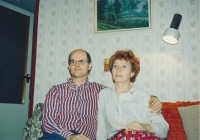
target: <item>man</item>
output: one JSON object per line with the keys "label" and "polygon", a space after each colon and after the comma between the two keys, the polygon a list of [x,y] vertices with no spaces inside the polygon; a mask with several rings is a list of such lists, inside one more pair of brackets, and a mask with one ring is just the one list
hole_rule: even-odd
{"label": "man", "polygon": [[[67,79],[67,82],[59,85],[52,86],[48,93],[47,93],[43,108],[42,119],[42,125],[44,133],[48,133],[39,140],[48,140],[52,139],[61,140],[95,140],[96,136],[97,126],[97,120],[98,98],[98,94],[102,88],[107,88],[103,85],[99,84],[95,82],[88,82],[88,75],[92,68],[91,58],[89,54],[83,50],[79,49],[74,51],[69,55],[68,62],[68,67],[71,77]],[[161,102],[157,98],[153,97],[150,102],[150,108],[153,108],[152,112],[158,112],[158,114],[162,107]]]}

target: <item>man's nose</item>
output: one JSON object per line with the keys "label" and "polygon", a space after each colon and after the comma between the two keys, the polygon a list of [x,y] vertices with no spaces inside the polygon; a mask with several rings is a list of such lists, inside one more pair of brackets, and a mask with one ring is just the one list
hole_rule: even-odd
{"label": "man's nose", "polygon": [[79,66],[79,64],[80,66],[79,61],[75,61],[75,66]]}

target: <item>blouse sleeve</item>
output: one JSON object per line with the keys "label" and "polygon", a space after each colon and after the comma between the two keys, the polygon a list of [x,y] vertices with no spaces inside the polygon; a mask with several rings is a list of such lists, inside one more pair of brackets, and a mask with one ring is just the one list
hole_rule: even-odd
{"label": "blouse sleeve", "polygon": [[[146,120],[147,118],[148,122],[150,122],[149,124],[152,128],[154,130],[155,134],[161,138],[166,138],[168,134],[169,125],[168,124],[164,118],[162,114],[158,115],[155,113],[150,113],[150,109],[146,107],[145,106],[146,110]],[[150,98],[151,97],[147,98],[146,102],[148,103],[148,102]]]}

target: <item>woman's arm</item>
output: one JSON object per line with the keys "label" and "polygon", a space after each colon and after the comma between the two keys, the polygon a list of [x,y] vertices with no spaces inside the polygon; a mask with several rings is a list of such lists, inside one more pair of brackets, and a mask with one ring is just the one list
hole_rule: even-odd
{"label": "woman's arm", "polygon": [[133,121],[129,123],[126,127],[125,132],[131,131],[134,130],[139,130],[146,131],[154,133],[154,131],[151,126],[152,125],[147,124],[143,124],[136,121]]}

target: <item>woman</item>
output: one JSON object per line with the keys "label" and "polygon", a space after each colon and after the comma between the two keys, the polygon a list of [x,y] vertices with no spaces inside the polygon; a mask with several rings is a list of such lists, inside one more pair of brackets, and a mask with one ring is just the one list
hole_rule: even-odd
{"label": "woman", "polygon": [[161,114],[159,115],[154,113],[150,113],[150,109],[148,107],[148,102],[151,96],[146,92],[134,86],[133,82],[135,82],[137,76],[140,70],[140,65],[138,60],[132,51],[133,50],[120,50],[111,56],[109,62],[109,66],[112,76],[114,82],[114,86],[110,88],[103,89],[99,94],[98,117],[97,140],[105,140],[109,139],[114,140],[135,140],[132,138],[143,139],[163,139],[167,137],[169,126]]}

